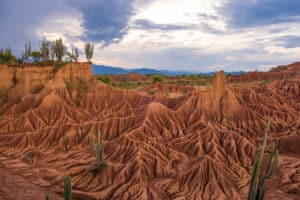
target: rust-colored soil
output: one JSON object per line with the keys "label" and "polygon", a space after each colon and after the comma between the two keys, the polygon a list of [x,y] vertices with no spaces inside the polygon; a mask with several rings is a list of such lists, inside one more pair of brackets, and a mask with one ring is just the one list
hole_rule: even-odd
{"label": "rust-colored soil", "polygon": [[[267,199],[300,199],[300,79],[294,75],[300,72],[300,67],[294,67],[295,73],[284,78],[275,79],[270,83],[261,85],[253,84],[245,84],[235,89],[227,85],[223,72],[217,73],[212,87],[200,92],[190,92],[175,98],[162,95],[152,95],[112,88],[94,79],[86,64],[72,64],[60,69],[44,86],[42,90],[35,94],[26,93],[20,84],[15,85],[8,90],[8,101],[0,102],[0,158],[0,199],[41,199],[48,190],[52,200],[59,199],[63,191],[63,178],[68,175],[72,176],[73,186],[73,198],[85,200],[94,199],[217,199],[246,199],[253,160],[261,143],[268,116],[273,119],[270,131],[270,139],[274,140],[280,151],[280,168],[267,185]],[[96,158],[90,150],[89,133],[96,134],[97,129],[101,130],[104,138],[107,167],[96,175],[91,172]],[[289,72],[270,72],[274,73],[291,73]],[[242,80],[248,80],[248,78],[236,78]],[[241,77],[253,76],[246,74]],[[10,177],[16,177],[13,181]]]}

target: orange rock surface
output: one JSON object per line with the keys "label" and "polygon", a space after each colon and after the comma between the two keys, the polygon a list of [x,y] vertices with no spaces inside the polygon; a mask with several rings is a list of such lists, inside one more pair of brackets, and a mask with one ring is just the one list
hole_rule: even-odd
{"label": "orange rock surface", "polygon": [[[278,77],[272,73],[286,73],[286,79],[276,79],[271,83],[264,85],[246,84],[236,89],[227,84],[223,72],[217,73],[213,86],[204,91],[188,93],[176,98],[159,95],[152,96],[141,93],[113,88],[93,79],[90,63],[71,63],[56,72],[47,68],[43,70],[34,66],[29,66],[23,70],[23,77],[34,77],[26,73],[41,73],[39,83],[43,85],[43,89],[35,94],[28,93],[37,78],[29,78],[29,87],[25,82],[13,80],[23,80],[15,71],[22,70],[4,66],[0,67],[9,76],[3,76],[0,71],[2,94],[7,96],[5,101],[0,102],[0,176],[4,178],[12,174],[22,178],[16,179],[17,183],[0,185],[0,199],[32,199],[36,193],[38,198],[47,191],[52,195],[51,199],[60,199],[63,192],[63,178],[68,175],[72,176],[73,186],[73,198],[85,200],[92,199],[204,199],[227,199],[233,200],[246,199],[253,161],[261,142],[268,117],[272,118],[269,139],[275,142],[280,151],[280,166],[275,176],[267,184],[266,199],[300,199],[300,79],[294,74],[299,74],[300,68],[293,66],[293,72],[271,72],[270,78]],[[90,149],[89,134],[94,133],[100,128],[105,144],[105,158],[108,166],[96,175],[91,172],[96,159]],[[253,80],[252,75],[245,74],[230,81]],[[10,197],[9,193],[18,190],[20,196]],[[25,185],[26,190],[22,190],[18,185]]]}

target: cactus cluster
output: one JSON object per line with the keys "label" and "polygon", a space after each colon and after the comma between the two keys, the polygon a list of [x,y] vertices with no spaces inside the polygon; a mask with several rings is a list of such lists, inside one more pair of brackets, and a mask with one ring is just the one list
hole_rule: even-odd
{"label": "cactus cluster", "polygon": [[248,196],[248,200],[263,200],[265,195],[265,181],[275,174],[276,170],[278,169],[279,161],[279,153],[277,149],[276,150],[275,145],[273,142],[271,150],[269,154],[268,161],[265,169],[259,176],[259,173],[261,165],[267,144],[267,140],[269,129],[270,129],[271,119],[269,119],[268,122],[267,127],[265,132],[263,144],[259,151],[254,163],[252,175],[250,183],[249,191]]}
{"label": "cactus cluster", "polygon": [[102,169],[106,166],[106,163],[104,159],[104,144],[102,136],[100,131],[98,131],[98,136],[96,141],[92,135],[90,138],[90,142],[92,150],[96,158],[96,162],[94,168],[91,170],[95,173],[99,172]]}

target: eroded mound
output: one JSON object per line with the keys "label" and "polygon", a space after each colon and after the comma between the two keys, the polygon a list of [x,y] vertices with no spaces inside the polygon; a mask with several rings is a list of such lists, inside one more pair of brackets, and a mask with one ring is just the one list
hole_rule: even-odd
{"label": "eroded mound", "polygon": [[274,68],[268,72],[250,72],[240,75],[236,76],[232,76],[230,79],[230,81],[235,82],[244,82],[244,81],[248,82],[253,81],[270,80],[274,80],[293,79],[297,78],[298,80],[300,77],[300,62],[298,62],[290,65],[284,66],[279,66]]}
{"label": "eroded mound", "polygon": [[[235,90],[226,84],[224,73],[217,73],[213,86],[204,91],[189,93],[176,99],[160,95],[149,95],[113,88],[93,79],[87,65],[71,64],[61,69],[47,82],[38,94],[26,94],[18,99],[11,97],[6,102],[1,104],[0,135],[1,168],[9,169],[12,173],[22,175],[27,182],[54,193],[62,194],[63,176],[72,175],[74,199],[222,199],[246,199],[252,163],[261,141],[268,116],[272,117],[270,138],[274,140],[280,151],[280,168],[267,187],[267,199],[294,199],[300,196],[299,144],[300,146],[300,104],[299,79],[278,80],[266,85],[246,85]],[[102,132],[105,144],[105,158],[108,166],[96,175],[91,172],[96,158],[90,150],[89,137],[90,133],[96,134],[98,128]],[[20,90],[20,85],[9,88],[9,93],[13,94]],[[0,186],[9,188],[4,191],[14,190],[9,186]],[[50,199],[60,199],[58,196]]]}

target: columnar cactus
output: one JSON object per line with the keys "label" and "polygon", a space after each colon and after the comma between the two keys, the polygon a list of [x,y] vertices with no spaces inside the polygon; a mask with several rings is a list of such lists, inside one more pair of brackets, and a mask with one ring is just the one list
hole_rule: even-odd
{"label": "columnar cactus", "polygon": [[265,170],[258,178],[259,170],[260,172],[260,167],[266,147],[268,134],[270,128],[271,120],[269,119],[265,133],[263,144],[263,146],[261,147],[259,152],[254,163],[252,175],[249,189],[248,200],[263,200],[265,195],[265,181],[275,174],[276,170],[278,169],[279,161],[279,154],[278,150],[276,150],[274,142],[272,145],[271,151],[269,154],[267,165]]}
{"label": "columnar cactus", "polygon": [[70,176],[68,176],[64,178],[64,200],[72,200],[72,181]]}
{"label": "columnar cactus", "polygon": [[102,136],[99,130],[98,133],[97,143],[92,135],[90,138],[90,141],[92,150],[94,154],[96,157],[96,162],[94,167],[92,171],[96,173],[105,167],[106,165],[104,158],[104,144]]}

